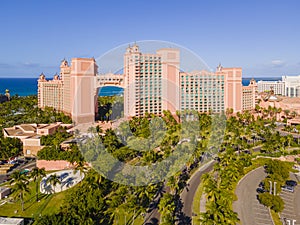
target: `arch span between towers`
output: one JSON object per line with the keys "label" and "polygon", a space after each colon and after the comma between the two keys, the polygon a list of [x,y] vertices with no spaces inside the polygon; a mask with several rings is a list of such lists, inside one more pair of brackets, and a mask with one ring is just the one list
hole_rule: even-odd
{"label": "arch span between towers", "polygon": [[98,89],[104,87],[109,87],[107,86],[113,87],[117,87],[125,89],[124,88],[124,75],[120,74],[116,74],[108,73],[110,74],[98,75],[96,77],[96,89]]}
{"label": "arch span between towers", "polygon": [[[101,113],[101,109],[99,107],[97,98],[98,100],[99,93],[102,93],[102,88],[110,87],[114,87],[122,89],[124,91],[125,86],[124,84],[125,79],[123,74],[117,74],[107,73],[109,74],[96,75],[95,78],[95,87],[94,91],[95,97],[95,113],[96,119],[98,118],[99,120],[103,119],[103,110]],[[115,108],[105,109],[104,108],[104,112],[105,110],[110,113],[109,114],[109,118],[116,118],[122,116],[124,112],[124,102],[122,101],[113,106]],[[105,96],[118,95],[121,93],[109,93],[109,95],[103,95]],[[105,117],[107,117],[106,113],[105,112]],[[122,97],[123,99],[123,95],[122,93]]]}

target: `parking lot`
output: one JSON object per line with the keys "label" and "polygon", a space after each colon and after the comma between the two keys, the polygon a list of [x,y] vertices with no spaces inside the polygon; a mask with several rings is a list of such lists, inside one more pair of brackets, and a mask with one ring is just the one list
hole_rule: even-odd
{"label": "parking lot", "polygon": [[299,225],[300,223],[300,202],[299,204],[300,198],[300,189],[299,185],[295,187],[294,192],[291,192],[282,190],[280,194],[280,195],[284,202],[284,209],[282,213],[281,212],[281,217],[285,222],[285,224],[290,225]]}
{"label": "parking lot", "polygon": [[[40,185],[40,186],[41,193],[51,194],[53,193],[57,193],[68,189],[74,186],[80,182],[84,177],[84,174],[79,171],[69,170],[61,170],[63,171],[59,171],[49,174],[41,180]],[[55,173],[56,175],[60,181],[60,182],[55,185],[55,186],[50,183],[47,182],[51,175],[54,175]]]}
{"label": "parking lot", "polygon": [[261,225],[272,224],[272,221],[270,215],[269,209],[261,204],[259,202],[257,199],[253,199],[252,205],[253,211],[255,217],[254,218],[253,224],[257,225]]}

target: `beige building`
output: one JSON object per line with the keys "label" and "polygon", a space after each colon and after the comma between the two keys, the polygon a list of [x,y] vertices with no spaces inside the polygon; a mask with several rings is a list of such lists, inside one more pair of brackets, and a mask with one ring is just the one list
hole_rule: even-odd
{"label": "beige building", "polygon": [[63,98],[62,100],[63,94],[63,87],[62,82],[58,77],[58,75],[55,75],[53,80],[48,81],[45,79],[45,75],[42,73],[38,81],[38,105],[40,108],[44,108],[45,106],[50,107],[52,107],[59,110],[64,108],[63,107]]}
{"label": "beige building", "polygon": [[213,112],[223,112],[225,109],[225,104],[224,100],[225,92],[225,73],[216,73],[205,71],[195,71],[190,73],[180,72],[180,104],[181,110],[191,109],[202,112],[207,112],[211,110]]}
{"label": "beige building", "polygon": [[86,123],[94,121],[96,108],[95,105],[96,100],[95,82],[98,66],[97,66],[94,58],[73,58],[70,66],[66,60],[62,60],[60,67],[60,75],[55,75],[53,80],[46,80],[45,75],[41,74],[38,80],[38,107],[40,108],[51,107],[68,115],[72,116],[72,120],[78,123]]}
{"label": "beige building", "polygon": [[247,86],[243,86],[242,91],[243,91],[242,98],[243,111],[246,110],[251,110],[255,109],[255,106],[257,102],[257,98],[258,94],[257,87],[258,89],[256,81],[253,79],[249,82],[251,83]]}
{"label": "beige building", "polygon": [[220,64],[215,72],[202,71],[186,72],[180,72],[180,53],[178,49],[166,48],[157,50],[156,54],[149,54],[141,53],[137,44],[127,48],[124,58],[124,77],[125,81],[124,100],[124,107],[125,105],[124,115],[128,117],[144,115],[147,111],[149,113],[160,114],[165,110],[170,110],[171,113],[175,114],[177,110],[191,109],[203,112],[207,112],[211,110],[215,112],[224,112],[227,108],[231,108],[236,112],[242,111],[242,68],[223,68]]}
{"label": "beige building", "polygon": [[97,111],[97,96],[99,88],[105,86],[115,86],[124,88],[124,115],[126,119],[135,116],[142,116],[149,112],[160,116],[164,110],[169,110],[173,115],[178,110],[192,109],[204,112],[210,111],[219,112],[225,111],[229,108],[232,108],[234,112],[242,112],[244,103],[246,108],[249,108],[255,97],[251,96],[249,91],[245,89],[245,95],[243,100],[242,75],[242,68],[223,68],[220,64],[215,72],[201,71],[180,71],[180,53],[179,49],[171,48],[158,49],[155,54],[142,53],[137,45],[135,44],[126,49],[124,56],[124,66],[122,75],[107,74],[103,75],[97,75],[97,66],[94,59],[78,58],[73,58],[70,67],[66,60],[63,60],[60,67],[60,76],[55,75],[53,80],[47,81],[42,73],[38,82],[38,91],[39,107],[44,108],[50,106],[71,116],[73,121],[77,124],[90,123],[94,123],[95,115]]}
{"label": "beige building", "polygon": [[154,54],[142,54],[139,49],[139,48],[136,44],[131,47],[128,47],[124,56],[124,80],[125,78],[124,86],[124,113],[125,117],[140,116],[144,115],[146,112],[160,115],[165,110],[170,110],[174,115],[179,108],[179,62],[180,62],[178,49],[160,49]]}
{"label": "beige building", "polygon": [[4,137],[17,138],[18,138],[22,141],[23,145],[23,152],[24,156],[36,156],[39,150],[40,150],[45,146],[42,146],[40,140],[41,136],[45,135],[49,135],[55,133],[58,129],[59,127],[63,127],[67,129],[71,129],[73,126],[70,124],[63,124],[60,122],[56,122],[58,123],[50,124],[27,124],[17,125],[9,128],[5,128],[3,129]]}

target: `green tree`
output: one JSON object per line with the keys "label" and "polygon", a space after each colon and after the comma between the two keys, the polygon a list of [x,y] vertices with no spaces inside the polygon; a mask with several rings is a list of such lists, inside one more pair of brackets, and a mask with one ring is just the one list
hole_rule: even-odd
{"label": "green tree", "polygon": [[162,214],[161,215],[163,223],[172,224],[176,223],[175,222],[175,215],[174,215],[176,207],[174,197],[172,194],[167,193],[163,195],[163,196],[160,200],[158,207],[158,211]]}
{"label": "green tree", "polygon": [[284,208],[284,203],[281,197],[277,195],[275,196],[270,194],[270,193],[264,192],[266,193],[260,193],[258,196],[258,200],[259,200],[261,204],[265,205],[265,206],[270,208],[276,212],[281,212]]}
{"label": "green tree", "polygon": [[28,183],[29,183],[27,177],[23,174],[21,174],[19,170],[17,170],[13,172],[10,177],[11,177],[10,184],[12,185],[13,193],[16,195],[14,196],[18,196],[20,200],[22,211],[24,211],[24,195],[29,192]]}
{"label": "green tree", "polygon": [[21,204],[22,211],[24,211],[24,195],[30,191],[28,187],[28,182],[25,182],[19,181],[15,183],[14,184],[13,188],[12,188],[14,193],[19,196]]}
{"label": "green tree", "polygon": [[55,188],[57,184],[61,184],[61,182],[59,178],[56,174],[51,174],[53,175],[50,175],[46,182],[52,185],[54,193],[55,193]]}
{"label": "green tree", "polygon": [[34,168],[33,168],[30,174],[31,178],[33,178],[33,180],[36,184],[36,201],[38,202],[39,185],[39,183],[40,179],[46,176],[45,168],[38,169],[40,168],[36,167]]}

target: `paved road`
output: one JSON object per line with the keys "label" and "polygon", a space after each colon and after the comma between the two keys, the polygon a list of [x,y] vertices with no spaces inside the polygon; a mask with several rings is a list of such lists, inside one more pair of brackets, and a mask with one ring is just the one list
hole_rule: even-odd
{"label": "paved road", "polygon": [[200,183],[200,179],[203,174],[209,172],[213,169],[213,165],[217,162],[213,161],[210,161],[210,162],[206,164],[202,167],[196,172],[193,175],[188,182],[187,188],[185,188],[181,194],[181,198],[183,203],[183,208],[182,210],[185,215],[191,218],[192,218],[192,209],[194,197],[198,187]]}
{"label": "paved road", "polygon": [[[192,218],[192,209],[193,199],[196,191],[200,183],[200,178],[203,174],[208,172],[212,170],[214,165],[215,161],[211,161],[203,166],[196,172],[193,175],[188,181],[187,184],[187,188],[184,189],[180,196],[183,204],[183,208],[182,211],[184,215],[189,217]],[[147,214],[145,216],[144,225],[154,225],[159,224],[160,218],[160,214],[158,211],[157,206],[160,200],[161,195],[157,194],[151,204],[151,208],[149,209]],[[165,193],[169,191],[169,187],[164,186],[160,193]]]}
{"label": "paved road", "polygon": [[22,165],[19,166],[15,168],[11,171],[6,174],[1,174],[0,177],[0,184],[9,177],[9,175],[13,173],[14,171],[18,169],[18,170],[27,169],[31,169],[35,167],[36,167],[36,161],[34,161],[36,160],[32,161],[26,164]]}
{"label": "paved road", "polygon": [[155,197],[150,204],[150,206],[145,216],[144,223],[142,224],[147,225],[155,225],[159,224],[160,218],[160,214],[158,211],[158,206],[160,199],[162,195],[160,195],[167,192],[166,188],[165,183],[160,191],[157,193]]}
{"label": "paved road", "polygon": [[293,137],[298,139],[299,137],[300,139],[300,134],[293,133],[281,130],[281,128],[276,128],[276,132],[277,130],[281,136],[283,136],[292,135]]}
{"label": "paved road", "polygon": [[236,189],[236,193],[238,200],[234,202],[233,207],[234,211],[238,213],[238,217],[240,218],[241,224],[246,225],[271,225],[272,223],[271,217],[268,209],[259,203],[257,199],[257,194],[256,190],[259,184],[267,175],[264,171],[263,167],[259,167],[259,168],[248,173],[238,184]]}

